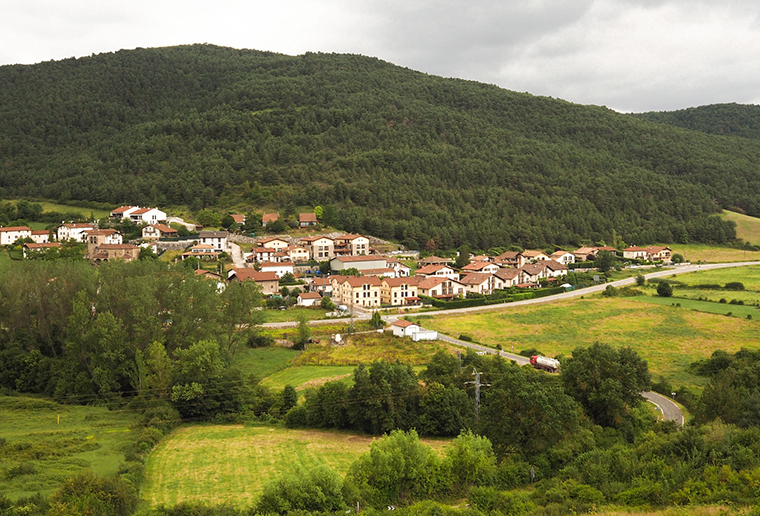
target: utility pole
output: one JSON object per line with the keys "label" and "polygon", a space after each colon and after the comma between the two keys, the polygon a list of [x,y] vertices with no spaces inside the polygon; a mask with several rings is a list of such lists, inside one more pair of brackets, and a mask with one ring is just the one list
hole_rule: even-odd
{"label": "utility pole", "polygon": [[476,380],[472,381],[465,382],[465,384],[473,384],[475,387],[475,418],[476,428],[479,424],[479,416],[480,394],[480,387],[490,387],[490,384],[485,384],[481,383],[480,379],[481,373],[474,368],[473,369],[473,374]]}

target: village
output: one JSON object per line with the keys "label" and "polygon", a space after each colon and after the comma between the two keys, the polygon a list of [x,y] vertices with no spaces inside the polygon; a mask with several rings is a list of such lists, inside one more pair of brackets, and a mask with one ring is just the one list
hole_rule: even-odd
{"label": "village", "polygon": [[[0,246],[23,242],[23,254],[26,259],[71,240],[86,245],[86,258],[95,264],[116,260],[131,261],[139,258],[141,249],[147,248],[157,253],[167,246],[184,248],[178,259],[196,258],[199,263],[214,263],[223,256],[230,257],[230,265],[213,270],[199,266],[196,273],[219,283],[221,289],[226,282],[251,281],[257,284],[265,296],[280,296],[282,278],[297,280],[304,290],[297,295],[297,306],[323,306],[322,298],[327,296],[335,306],[363,310],[375,310],[383,308],[412,308],[421,306],[425,299],[446,300],[462,299],[475,295],[485,296],[507,289],[531,290],[549,286],[569,286],[562,281],[571,269],[584,262],[593,262],[599,253],[606,252],[627,260],[667,264],[671,263],[672,251],[668,246],[628,247],[621,251],[609,246],[582,247],[574,251],[558,250],[550,254],[537,250],[507,251],[497,256],[470,255],[467,260],[458,260],[460,267],[455,267],[452,259],[435,256],[420,257],[419,252],[398,250],[380,252],[372,243],[373,237],[355,234],[316,234],[295,238],[288,235],[254,238],[223,230],[200,230],[195,239],[183,241],[178,238],[178,231],[167,224],[169,220],[189,226],[182,219],[171,218],[161,209],[122,206],[110,212],[110,220],[117,221],[128,219],[141,227],[142,239],[135,243],[126,243],[117,229],[100,229],[96,223],[62,223],[53,231],[36,231],[26,226],[0,227]],[[299,227],[307,230],[319,225],[315,213],[300,213],[298,219]],[[262,216],[261,224],[263,228],[279,219],[279,213],[269,213]],[[237,224],[245,224],[245,215],[231,214]]]}

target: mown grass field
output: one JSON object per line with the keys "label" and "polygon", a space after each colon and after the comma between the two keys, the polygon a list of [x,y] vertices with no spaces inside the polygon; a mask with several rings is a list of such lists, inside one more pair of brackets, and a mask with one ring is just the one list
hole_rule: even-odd
{"label": "mown grass field", "polygon": [[263,380],[262,384],[278,391],[283,389],[287,385],[293,386],[297,391],[301,391],[305,389],[318,387],[329,381],[340,381],[351,383],[353,371],[356,367],[351,365],[337,366],[313,366],[307,365],[301,366],[288,367],[272,374]]}
{"label": "mown grass field", "polygon": [[756,319],[760,319],[760,310],[755,306],[746,304],[742,305],[726,303],[722,303],[715,301],[704,301],[673,297],[667,298],[656,296],[643,296],[636,299],[642,301],[659,305],[679,307],[688,310],[693,310],[707,313],[733,317]]}
{"label": "mown grass field", "polygon": [[[135,416],[129,412],[117,411],[110,412],[107,408],[66,405],[60,405],[51,401],[33,398],[0,396],[0,492],[11,498],[27,497],[39,492],[49,496],[68,478],[80,472],[88,470],[100,475],[115,474],[124,457],[120,448],[130,434],[130,428],[136,421]],[[29,470],[28,474],[13,474],[22,472]]]}
{"label": "mown grass field", "polygon": [[[325,463],[343,476],[351,463],[368,450],[373,437],[335,431],[299,430],[265,426],[257,427],[203,425],[180,428],[164,439],[151,454],[146,465],[146,478],[141,491],[142,499],[153,505],[162,504],[171,506],[183,501],[196,501],[211,504],[225,503],[239,507],[250,507],[255,503],[267,481],[302,467],[307,469]],[[435,450],[443,451],[449,440],[426,440]]]}
{"label": "mown grass field", "polygon": [[709,356],[716,348],[734,352],[743,347],[760,349],[760,321],[735,318],[650,303],[637,298],[613,298],[593,297],[549,304],[510,308],[495,312],[437,316],[424,321],[425,327],[456,336],[460,334],[469,335],[479,342],[491,346],[501,345],[505,351],[535,348],[547,356],[569,355],[574,348],[587,346],[597,341],[617,346],[630,346],[648,361],[650,370],[655,378],[661,375],[678,385],[696,386],[703,385],[705,380],[689,373],[687,369],[692,361]]}
{"label": "mown grass field", "polygon": [[721,215],[723,219],[732,221],[736,223],[736,229],[737,237],[754,245],[760,244],[760,219],[753,217],[726,210],[724,210]]}
{"label": "mown grass field", "polygon": [[264,311],[265,315],[265,322],[297,322],[301,316],[305,316],[307,320],[317,320],[326,319],[326,314],[329,311],[319,308],[314,308],[293,306],[285,310],[273,309],[267,309]]}
{"label": "mown grass field", "polygon": [[298,356],[300,352],[287,348],[276,346],[271,347],[257,348],[248,348],[244,347],[240,349],[234,359],[234,363],[239,367],[247,374],[252,374],[258,378],[263,379],[279,371],[288,367]]}
{"label": "mown grass field", "polygon": [[669,246],[673,253],[679,253],[688,261],[695,263],[699,262],[714,263],[749,261],[760,261],[760,251],[746,251],[739,249],[724,247],[718,247],[699,244],[673,244]]}

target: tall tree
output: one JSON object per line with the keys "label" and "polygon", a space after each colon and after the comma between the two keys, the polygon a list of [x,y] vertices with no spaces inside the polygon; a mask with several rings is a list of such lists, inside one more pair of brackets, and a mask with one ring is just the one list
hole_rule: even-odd
{"label": "tall tree", "polygon": [[561,378],[566,391],[582,405],[590,417],[600,425],[617,427],[621,426],[633,407],[642,401],[641,393],[650,389],[651,380],[647,364],[634,350],[628,347],[615,348],[598,342],[587,348],[575,348],[571,357],[562,362]]}

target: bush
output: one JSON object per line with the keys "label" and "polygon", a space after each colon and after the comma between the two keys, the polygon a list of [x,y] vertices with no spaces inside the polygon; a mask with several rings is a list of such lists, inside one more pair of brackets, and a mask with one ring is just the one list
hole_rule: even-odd
{"label": "bush", "polygon": [[724,289],[729,290],[737,291],[741,291],[745,290],[745,286],[740,282],[730,282],[725,284]]}
{"label": "bush", "polygon": [[257,512],[265,514],[289,514],[296,511],[336,511],[345,508],[346,504],[343,497],[341,477],[327,466],[323,465],[307,471],[301,469],[283,476],[266,485],[257,507]]}
{"label": "bush", "polygon": [[269,335],[255,334],[250,337],[247,342],[247,346],[251,348],[270,347],[275,344],[275,339]]}
{"label": "bush", "polygon": [[669,283],[663,281],[658,283],[657,290],[657,294],[662,297],[671,297],[673,294],[673,289]]}

